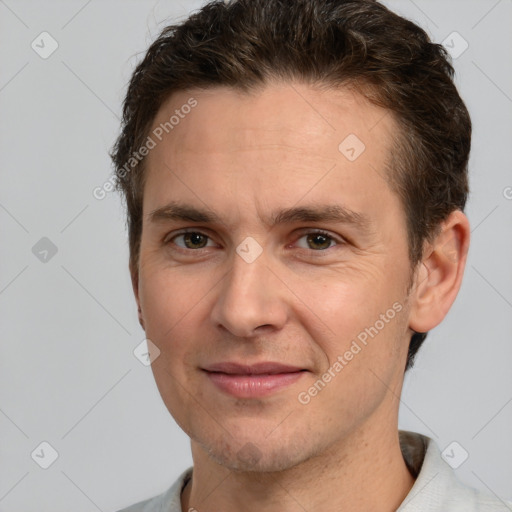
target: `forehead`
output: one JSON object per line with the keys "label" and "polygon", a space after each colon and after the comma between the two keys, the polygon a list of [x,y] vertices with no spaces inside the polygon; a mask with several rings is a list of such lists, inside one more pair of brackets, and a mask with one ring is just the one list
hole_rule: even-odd
{"label": "forehead", "polygon": [[370,103],[361,95],[346,88],[321,90],[301,83],[277,83],[249,93],[226,87],[176,92],[164,103],[155,118],[150,136],[160,129],[161,139],[148,155],[146,170],[148,174],[144,194],[144,214],[176,199],[185,199],[191,204],[224,211],[226,215],[240,214],[242,204],[255,205],[258,211],[290,207],[303,199],[310,203],[321,201],[340,202],[353,211],[370,206],[376,212],[392,199],[384,178],[392,141],[396,131],[395,120],[387,111]]}
{"label": "forehead", "polygon": [[[340,154],[339,145],[349,135],[356,135],[372,154],[387,149],[396,127],[392,115],[386,110],[372,104],[363,96],[348,88],[325,89],[306,84],[285,82],[271,84],[250,92],[242,92],[229,87],[220,87],[204,90],[178,91],[163,103],[153,123],[153,129],[166,123],[193,99],[198,104],[168,133],[163,134],[164,138],[174,139],[174,145],[181,152],[185,151],[214,153],[228,148],[232,151],[270,149],[274,145],[284,149],[288,146],[305,155],[312,152],[316,158],[338,158]],[[371,135],[376,129],[376,136]]]}

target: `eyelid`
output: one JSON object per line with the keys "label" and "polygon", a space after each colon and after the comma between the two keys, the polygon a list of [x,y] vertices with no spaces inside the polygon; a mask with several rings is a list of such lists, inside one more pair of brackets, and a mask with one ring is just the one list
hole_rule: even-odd
{"label": "eyelid", "polygon": [[307,229],[306,231],[301,233],[296,237],[296,241],[292,245],[297,244],[300,239],[308,235],[322,235],[330,239],[330,243],[334,242],[334,244],[324,249],[313,249],[305,247],[294,247],[298,251],[296,256],[300,258],[315,259],[329,258],[336,254],[332,251],[344,250],[348,243],[344,238],[337,235],[332,234],[328,231],[320,229]]}
{"label": "eyelid", "polygon": [[[213,241],[213,237],[208,233],[206,229],[202,228],[198,229],[192,228],[185,228],[183,229],[166,235],[163,240],[164,245],[168,244],[178,237],[189,233],[198,234],[207,237],[209,241]],[[206,247],[198,249],[188,249],[175,245],[180,249],[189,252],[198,252],[202,250],[207,248]]]}
{"label": "eyelid", "polygon": [[[349,243],[348,241],[339,235],[334,234],[327,230],[319,228],[304,228],[298,231],[300,232],[296,236],[296,241],[304,236],[311,234],[317,234],[324,235],[335,241],[337,245],[341,245]],[[326,252],[324,251],[312,251],[315,252]]]}
{"label": "eyelid", "polygon": [[170,232],[165,235],[163,240],[165,241],[169,241],[177,236],[189,233],[194,233],[201,234],[207,236],[211,238],[211,234],[208,234],[209,230],[206,228],[202,228],[188,227],[186,228],[178,229],[178,230]]}

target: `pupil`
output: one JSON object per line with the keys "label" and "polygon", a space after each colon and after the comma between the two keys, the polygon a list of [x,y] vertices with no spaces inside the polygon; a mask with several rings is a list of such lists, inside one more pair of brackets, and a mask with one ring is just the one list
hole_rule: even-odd
{"label": "pupil", "polygon": [[204,244],[204,239],[203,241],[202,245],[200,240],[205,238],[203,236],[203,235],[196,233],[185,234],[185,241],[187,246],[189,246],[189,241],[193,247],[191,248],[196,248],[198,244],[200,247],[204,247],[205,243]]}
{"label": "pupil", "polygon": [[[312,245],[318,246],[315,248],[328,248],[330,243],[329,238],[323,235],[319,234],[313,234],[308,237],[308,242],[314,241],[312,243]],[[319,239],[320,241],[321,242],[317,243],[316,243]]]}

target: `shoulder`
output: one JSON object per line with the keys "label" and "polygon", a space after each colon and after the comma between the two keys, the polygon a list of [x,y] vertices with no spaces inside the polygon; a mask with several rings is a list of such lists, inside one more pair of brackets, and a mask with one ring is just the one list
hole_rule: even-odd
{"label": "shoulder", "polygon": [[446,505],[444,510],[452,512],[503,512],[512,511],[512,502],[503,500],[493,495],[466,486],[459,482],[457,487],[454,491],[453,495],[448,495],[444,497]]}
{"label": "shoulder", "polygon": [[186,483],[190,479],[192,472],[192,467],[190,467],[181,474],[171,487],[164,492],[158,495],[132,505],[116,512],[182,512],[181,507],[181,492]]}
{"label": "shoulder", "polygon": [[400,431],[400,441],[403,456],[409,468],[416,476],[416,480],[409,493],[397,512],[503,512],[512,511],[512,504],[492,494],[488,494],[468,486],[459,480],[454,470],[443,457],[435,441],[421,434],[410,432]]}

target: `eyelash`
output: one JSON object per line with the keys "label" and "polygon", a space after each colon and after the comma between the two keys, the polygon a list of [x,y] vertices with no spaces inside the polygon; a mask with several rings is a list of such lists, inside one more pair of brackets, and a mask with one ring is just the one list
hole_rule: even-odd
{"label": "eyelash", "polygon": [[[300,240],[300,239],[309,235],[320,235],[336,243],[336,245],[343,245],[346,243],[342,238],[336,237],[325,231],[319,230],[310,230],[304,232],[298,237],[296,241]],[[200,231],[190,230],[183,231],[176,234],[164,241],[165,245],[171,244],[177,238],[189,234],[197,234],[205,237],[209,240],[211,240],[210,236]],[[189,253],[194,252],[201,253],[206,247],[195,249],[188,249],[174,244],[177,251],[184,253]],[[310,252],[320,257],[330,249],[331,249],[335,246],[331,246],[326,249],[317,250],[300,248],[301,250]]]}

